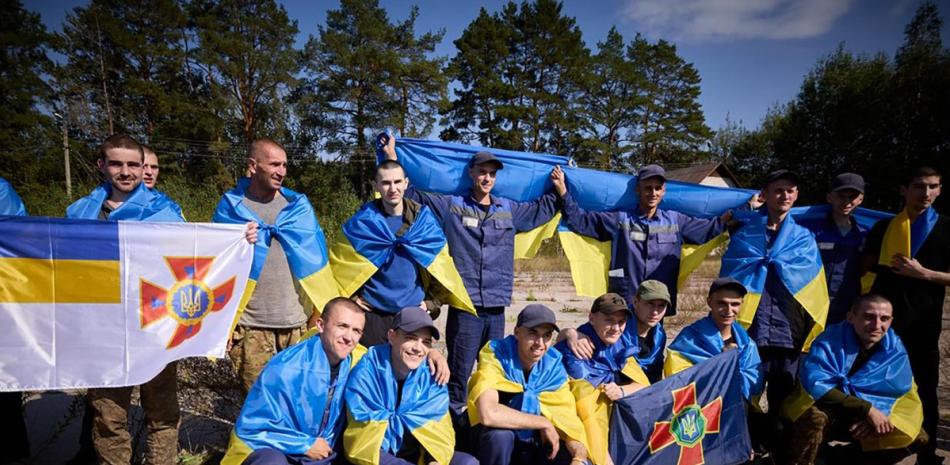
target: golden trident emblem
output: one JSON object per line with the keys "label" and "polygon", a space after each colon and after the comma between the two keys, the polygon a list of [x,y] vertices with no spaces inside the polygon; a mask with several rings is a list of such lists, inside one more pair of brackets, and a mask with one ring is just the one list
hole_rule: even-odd
{"label": "golden trident emblem", "polygon": [[181,309],[190,317],[194,317],[201,309],[201,297],[200,293],[196,291],[195,287],[189,287],[180,291],[179,292],[179,301]]}

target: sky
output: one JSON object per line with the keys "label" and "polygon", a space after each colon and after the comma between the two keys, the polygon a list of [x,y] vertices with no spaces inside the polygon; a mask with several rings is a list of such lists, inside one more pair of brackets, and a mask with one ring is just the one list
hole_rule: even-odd
{"label": "sky", "polygon": [[[629,41],[639,32],[652,41],[663,39],[676,44],[679,55],[697,68],[702,79],[700,100],[708,125],[715,131],[729,120],[751,129],[757,127],[769,109],[794,99],[805,76],[821,58],[834,52],[840,44],[853,53],[871,55],[882,51],[891,58],[903,41],[904,27],[912,18],[921,0],[564,0],[564,14],[575,18],[588,48],[595,52],[597,42],[603,41],[612,25]],[[489,12],[499,11],[506,1],[490,0],[475,2],[460,0],[379,0],[392,20],[406,20],[413,5],[419,6],[416,33],[445,29],[445,37],[436,49],[435,55],[450,57],[455,53],[453,42],[484,7]],[[279,0],[298,23],[298,45],[302,46],[309,36],[317,34],[317,26],[325,23],[327,10],[339,8],[338,0]],[[25,8],[39,13],[50,31],[60,31],[62,22],[71,9],[88,2],[75,0],[24,0]],[[936,0],[944,20],[943,39],[948,44],[950,0]]]}

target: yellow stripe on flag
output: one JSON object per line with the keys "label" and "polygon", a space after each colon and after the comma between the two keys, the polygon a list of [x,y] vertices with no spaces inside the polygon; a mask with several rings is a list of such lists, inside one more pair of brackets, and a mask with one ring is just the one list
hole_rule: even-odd
{"label": "yellow stripe on flag", "polygon": [[348,297],[354,295],[367,280],[379,269],[365,257],[358,253],[344,234],[339,234],[330,251],[330,266],[338,287],[339,294]]}
{"label": "yellow stripe on flag", "polygon": [[322,311],[327,302],[340,295],[337,284],[334,278],[331,267],[328,263],[326,266],[306,277],[299,280],[301,286],[314,305],[314,312],[319,315]]}
{"label": "yellow stripe on flag", "polygon": [[448,247],[446,244],[439,252],[433,261],[429,265],[426,270],[432,277],[436,279],[444,290],[447,291],[447,295],[438,295],[439,298],[453,307],[468,311],[474,315],[477,315],[475,307],[455,266],[454,261],[448,252]]}
{"label": "yellow stripe on flag", "polygon": [[663,371],[664,375],[664,378],[672,376],[693,366],[693,362],[682,355],[679,352],[667,349],[665,358]]}
{"label": "yellow stripe on flag", "polygon": [[677,287],[682,290],[690,274],[698,268],[712,251],[721,245],[727,242],[729,237],[727,231],[709,241],[701,245],[683,244],[681,250],[680,266],[677,281]]}
{"label": "yellow stripe on flag", "polygon": [[795,295],[796,300],[800,303],[811,317],[815,324],[813,326],[802,347],[802,352],[808,352],[813,341],[823,330],[825,326],[829,304],[829,298],[824,270],[822,267],[818,274],[807,284],[800,290]]}
{"label": "yellow stripe on flag", "polygon": [[515,235],[514,250],[514,258],[519,259],[529,259],[535,256],[544,240],[551,238],[557,230],[561,217],[561,213],[557,213],[550,221],[532,230],[518,233]]}
{"label": "yellow stripe on flag", "polygon": [[348,411],[347,416],[347,426],[343,434],[343,442],[346,458],[355,465],[374,465],[379,463],[380,457],[380,451],[388,425],[388,421],[356,422]]}
{"label": "yellow stripe on flag", "polygon": [[410,432],[418,441],[434,460],[440,464],[449,464],[455,452],[455,434],[450,415],[447,411],[438,421],[428,421],[415,430]]}
{"label": "yellow stripe on flag", "polygon": [[922,407],[915,381],[910,390],[905,394],[896,400],[891,409],[888,419],[895,428],[892,432],[880,437],[873,437],[862,440],[862,450],[869,450],[892,449],[906,447],[912,443],[920,433],[923,419]]}
{"label": "yellow stripe on flag", "polygon": [[0,280],[3,284],[0,288],[0,303],[93,303],[112,304],[121,303],[120,262],[112,260],[83,260],[20,258],[0,258]]}
{"label": "yellow stripe on flag", "polygon": [[597,298],[607,292],[608,286],[608,274],[611,257],[611,241],[601,241],[569,231],[559,231],[558,236],[570,264],[572,279],[578,295]]}

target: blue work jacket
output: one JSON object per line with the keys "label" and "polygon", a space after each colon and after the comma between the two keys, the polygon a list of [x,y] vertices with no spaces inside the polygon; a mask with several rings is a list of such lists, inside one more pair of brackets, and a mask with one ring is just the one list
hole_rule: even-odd
{"label": "blue work jacket", "polygon": [[852,219],[852,228],[847,234],[842,235],[830,215],[820,220],[814,221],[804,221],[799,223],[815,234],[825,272],[830,301],[827,324],[833,324],[844,320],[851,305],[861,292],[861,285],[860,281],[862,256],[861,249],[868,230]]}

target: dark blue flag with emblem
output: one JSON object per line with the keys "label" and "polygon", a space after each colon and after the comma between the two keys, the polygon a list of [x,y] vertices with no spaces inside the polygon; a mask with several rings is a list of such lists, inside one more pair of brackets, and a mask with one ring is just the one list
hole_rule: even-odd
{"label": "dark blue flag with emblem", "polygon": [[737,350],[730,350],[707,360],[615,403],[609,430],[610,455],[616,465],[653,464],[697,465],[704,464],[738,464],[748,460],[752,451],[746,419],[746,404],[743,400]]}

